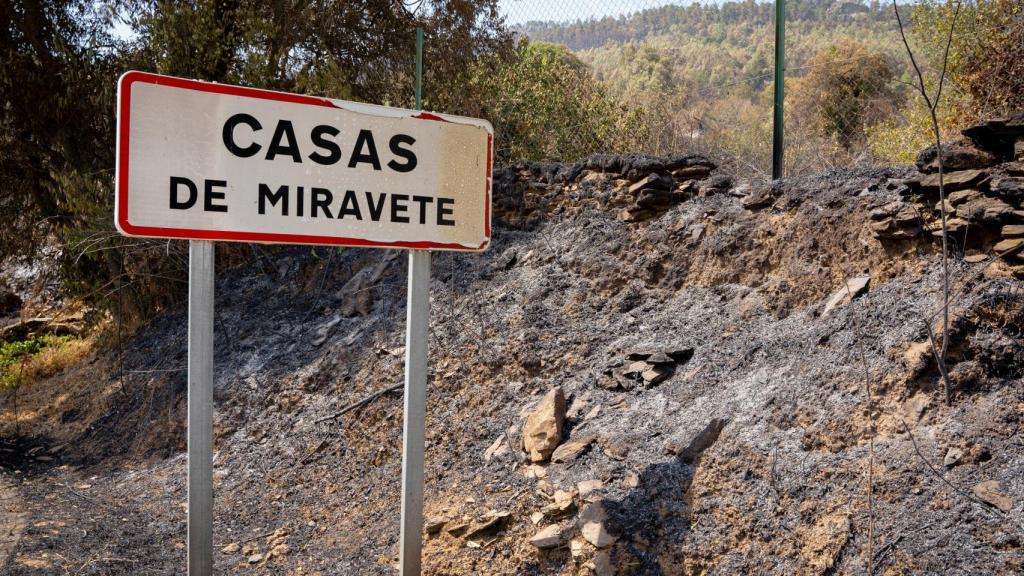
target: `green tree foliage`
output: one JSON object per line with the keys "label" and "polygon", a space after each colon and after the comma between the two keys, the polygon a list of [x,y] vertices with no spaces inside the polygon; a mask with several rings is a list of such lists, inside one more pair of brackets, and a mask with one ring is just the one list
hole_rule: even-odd
{"label": "green tree foliage", "polygon": [[473,83],[478,92],[485,95],[481,113],[494,122],[497,132],[497,153],[503,161],[529,159],[574,160],[593,152],[635,148],[644,136],[639,112],[629,110],[607,94],[585,65],[562,46],[544,42],[528,42],[524,40],[516,47],[513,57],[496,71],[479,69]]}
{"label": "green tree foliage", "polygon": [[[98,182],[109,182],[113,172],[113,121],[114,81],[121,62],[120,45],[106,32],[109,22],[87,1],[50,0],[0,2],[0,105],[4,106],[0,122],[0,212],[5,224],[0,229],[0,255],[29,250],[44,239],[46,234],[77,226],[82,222],[75,206],[82,200],[77,191],[64,186],[69,181],[81,182],[93,189]],[[84,193],[97,200],[94,189]]]}
{"label": "green tree foliage", "polygon": [[[0,4],[0,99],[4,107],[0,131],[4,153],[0,155],[0,214],[9,224],[0,230],[0,257],[29,251],[39,241],[58,244],[63,256],[64,279],[72,291],[127,316],[141,317],[183,294],[184,244],[118,237],[112,224],[115,79],[127,69],[141,69],[179,76],[395,105],[412,105],[415,26],[424,26],[427,36],[425,87],[430,108],[462,114],[480,106],[466,88],[475,69],[498,66],[511,52],[513,43],[498,14],[497,0],[425,0],[415,13],[393,0],[112,0],[105,2],[62,0],[16,0]],[[130,40],[113,36],[114,13],[123,16],[132,32]],[[222,248],[222,255],[237,255],[241,249]]]}
{"label": "green tree foliage", "polygon": [[[1024,0],[967,0],[962,4],[951,46],[948,72],[953,88],[952,96],[965,120],[970,121],[988,115],[996,115],[1024,109],[1024,59],[1020,56],[1024,43]],[[912,37],[916,49],[921,52],[923,62],[936,72],[941,69],[945,50],[945,42],[956,4],[952,1],[927,0],[914,7],[912,14]]]}

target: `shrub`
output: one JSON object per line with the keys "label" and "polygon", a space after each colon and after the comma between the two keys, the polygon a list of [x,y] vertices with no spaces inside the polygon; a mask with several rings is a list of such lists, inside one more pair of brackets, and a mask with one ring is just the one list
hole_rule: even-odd
{"label": "shrub", "polygon": [[887,54],[870,48],[862,42],[846,39],[831,45],[817,53],[808,63],[806,75],[794,81],[793,98],[798,112],[803,111],[803,117],[811,120],[822,134],[834,138],[843,148],[850,149],[854,144],[864,141],[866,127],[892,116],[896,105],[901,99],[899,93],[892,87],[895,76],[895,66]]}
{"label": "shrub", "polygon": [[585,65],[561,45],[523,40],[517,46],[511,59],[495,70],[479,70],[473,81],[481,98],[480,114],[492,120],[496,130],[496,151],[500,162],[523,160],[574,160],[593,152],[625,150],[638,147],[647,134],[641,112],[619,105],[593,77]]}

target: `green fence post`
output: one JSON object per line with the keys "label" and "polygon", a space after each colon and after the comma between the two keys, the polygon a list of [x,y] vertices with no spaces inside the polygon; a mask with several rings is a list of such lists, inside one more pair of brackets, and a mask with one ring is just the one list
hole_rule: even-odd
{"label": "green fence post", "polygon": [[421,25],[416,30],[415,79],[415,108],[422,111],[422,82],[423,60],[423,47],[424,29]]}
{"label": "green fence post", "polygon": [[776,0],[775,28],[774,99],[773,140],[772,179],[775,180],[783,177],[784,136],[784,83],[785,61],[785,0]]}

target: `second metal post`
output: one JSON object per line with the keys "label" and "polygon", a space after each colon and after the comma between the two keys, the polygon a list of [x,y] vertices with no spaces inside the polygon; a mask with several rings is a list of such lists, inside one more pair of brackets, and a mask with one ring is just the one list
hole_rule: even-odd
{"label": "second metal post", "polygon": [[213,571],[213,549],[212,526],[213,502],[212,474],[213,460],[213,392],[214,282],[214,242],[193,239],[190,243],[189,272],[187,453],[188,514],[187,521],[188,540],[187,547],[188,576],[211,576]]}
{"label": "second metal post", "polygon": [[400,576],[418,576],[421,572],[421,560],[424,488],[425,424],[425,412],[427,381],[427,367],[431,252],[423,250],[409,250],[406,348],[405,356],[406,368],[405,378],[401,517],[400,540]]}

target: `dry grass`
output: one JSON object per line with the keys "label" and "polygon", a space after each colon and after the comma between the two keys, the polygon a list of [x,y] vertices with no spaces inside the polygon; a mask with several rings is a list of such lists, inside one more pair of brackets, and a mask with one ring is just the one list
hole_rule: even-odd
{"label": "dry grass", "polygon": [[81,339],[72,339],[53,346],[49,346],[31,357],[24,365],[24,369],[21,375],[21,385],[30,385],[43,379],[51,377],[82,361],[93,351],[95,343],[94,336]]}

